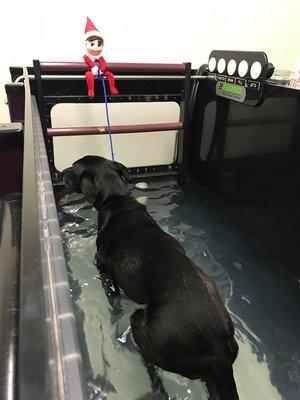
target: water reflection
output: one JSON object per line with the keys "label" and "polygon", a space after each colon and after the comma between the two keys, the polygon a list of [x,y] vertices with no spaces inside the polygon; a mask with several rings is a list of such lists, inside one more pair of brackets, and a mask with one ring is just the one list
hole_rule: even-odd
{"label": "water reflection", "polygon": [[[239,344],[239,354],[234,366],[235,379],[241,400],[299,400],[300,396],[300,356],[299,288],[282,273],[279,265],[260,249],[258,245],[229,221],[212,202],[205,191],[188,190],[184,195],[177,187],[175,181],[150,183],[147,189],[134,189],[133,193],[141,203],[146,204],[150,213],[160,226],[183,244],[188,255],[214,280],[235,324],[237,340]],[[94,256],[96,251],[97,213],[79,194],[67,194],[59,200],[59,214],[67,261],[80,341],[83,354],[85,378],[89,389],[89,399],[128,400],[165,399],[162,388],[167,392],[170,400],[204,400],[208,398],[205,384],[200,381],[191,381],[178,375],[157,369],[156,374],[161,380],[162,386],[155,385],[134,344],[129,333],[125,336],[131,313],[140,307],[122,295],[111,304],[103,291],[94,262]]]}

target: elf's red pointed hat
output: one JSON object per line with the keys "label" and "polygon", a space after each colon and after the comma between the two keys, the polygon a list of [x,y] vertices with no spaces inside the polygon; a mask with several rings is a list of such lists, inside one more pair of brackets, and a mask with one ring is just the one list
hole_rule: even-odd
{"label": "elf's red pointed hat", "polygon": [[92,36],[96,36],[101,37],[100,33],[96,27],[90,19],[88,16],[87,18],[85,30],[84,36],[85,40]]}

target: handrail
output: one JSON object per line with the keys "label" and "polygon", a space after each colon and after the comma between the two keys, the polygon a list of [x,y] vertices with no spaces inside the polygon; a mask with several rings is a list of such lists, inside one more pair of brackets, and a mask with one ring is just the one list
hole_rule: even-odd
{"label": "handrail", "polygon": [[[114,75],[115,80],[130,81],[138,80],[139,81],[147,81],[152,80],[156,81],[158,80],[167,81],[165,80],[175,81],[177,80],[182,81],[185,79],[185,75]],[[52,81],[50,80],[59,81],[75,80],[78,81],[86,79],[84,74],[78,75],[71,75],[63,74],[65,75],[51,74],[41,74],[41,80],[46,81]],[[193,75],[189,78],[194,81],[207,80],[211,80],[216,81],[213,77],[204,75],[202,76]],[[20,75],[13,84],[19,83],[24,80],[24,76]],[[29,80],[35,80],[35,75],[29,75]],[[102,77],[107,80],[106,76]]]}
{"label": "handrail", "polygon": [[[145,63],[107,63],[107,68],[114,73],[126,73],[130,72],[141,73],[178,73],[185,74],[185,64],[177,64]],[[41,72],[60,72],[64,71],[69,72],[83,72],[87,71],[89,67],[83,62],[40,62]]]}
{"label": "handrail", "polygon": [[[170,131],[177,131],[183,129],[183,122],[174,122],[172,123],[159,123],[147,124],[125,125],[119,125],[111,126],[110,129],[112,134],[138,133],[147,132]],[[102,126],[100,127],[76,127],[54,128],[47,128],[47,135],[52,137],[57,136],[68,136],[87,135],[91,135],[108,134],[108,126]]]}

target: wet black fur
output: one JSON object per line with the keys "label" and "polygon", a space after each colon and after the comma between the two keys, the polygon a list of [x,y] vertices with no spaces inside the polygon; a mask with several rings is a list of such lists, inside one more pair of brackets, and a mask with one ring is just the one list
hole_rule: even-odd
{"label": "wet black fur", "polygon": [[234,337],[233,324],[212,280],[190,259],[186,255],[182,246],[171,236],[163,231],[147,212],[146,207],[135,200],[131,195],[126,183],[128,172],[124,166],[96,156],[87,156],[74,163],[72,167],[63,172],[65,184],[70,188],[81,193],[99,210],[97,246],[97,267],[106,278],[110,277],[115,286],[119,286],[130,299],[146,306],[132,313],[131,322],[133,337],[145,360],[166,370],[174,372],[191,379],[203,377],[208,381],[212,380],[216,386],[221,400],[237,400],[238,396],[233,375],[232,365],[237,355],[238,347]]}

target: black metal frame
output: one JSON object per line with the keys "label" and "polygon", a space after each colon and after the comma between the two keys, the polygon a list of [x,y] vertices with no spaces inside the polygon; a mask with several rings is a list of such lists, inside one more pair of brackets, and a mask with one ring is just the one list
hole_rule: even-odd
{"label": "black metal frame", "polygon": [[[174,163],[167,165],[150,166],[130,168],[130,174],[142,177],[168,175],[177,175],[179,184],[183,185],[185,180],[187,169],[189,153],[189,106],[191,86],[191,63],[185,63],[184,79],[180,80],[168,80],[166,74],[166,79],[152,80],[150,86],[148,80],[118,81],[118,85],[121,94],[117,96],[109,96],[109,102],[176,102],[180,107],[180,120],[183,124],[183,129],[178,132],[177,148],[177,152]],[[47,135],[47,128],[51,128],[51,110],[56,104],[63,103],[103,103],[104,99],[103,95],[98,90],[96,85],[96,98],[91,101],[86,94],[86,85],[84,80],[71,80],[43,81],[42,74],[62,74],[61,72],[52,72],[42,71],[40,60],[34,60],[33,65],[33,70],[35,78],[35,87],[39,110],[41,118],[49,162],[52,179],[54,184],[60,183],[60,172],[55,168],[55,164],[53,146],[53,139]],[[75,71],[68,71],[64,70],[63,74],[72,75]],[[141,79],[144,75],[140,73]]]}

